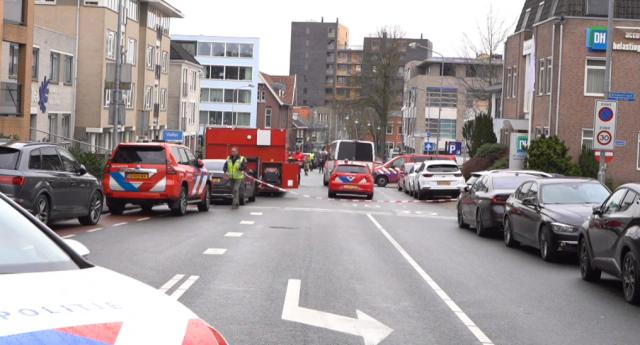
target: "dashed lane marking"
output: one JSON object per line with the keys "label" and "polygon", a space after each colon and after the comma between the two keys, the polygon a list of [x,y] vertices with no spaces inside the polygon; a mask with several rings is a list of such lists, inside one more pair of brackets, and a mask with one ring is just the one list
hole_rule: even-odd
{"label": "dashed lane marking", "polygon": [[203,252],[203,255],[224,255],[227,251],[227,249],[221,248],[209,248]]}
{"label": "dashed lane marking", "polygon": [[149,217],[143,217],[145,218],[140,218],[135,221],[139,222],[146,221],[152,219]]}
{"label": "dashed lane marking", "polygon": [[91,233],[103,230],[103,228],[96,228],[88,230],[87,229],[87,233]]}
{"label": "dashed lane marking", "polygon": [[254,225],[255,223],[255,221],[246,221],[244,220],[240,222],[240,225]]}
{"label": "dashed lane marking", "polygon": [[243,233],[241,232],[228,232],[223,236],[228,237],[242,237],[243,235]]}
{"label": "dashed lane marking", "polygon": [[119,227],[129,224],[126,222],[120,222],[122,223],[117,223],[111,226],[114,227]]}
{"label": "dashed lane marking", "polygon": [[367,214],[367,216],[374,225],[409,264],[431,288],[477,339],[482,345],[493,345],[493,342],[486,335],[468,316],[431,277],[426,272],[384,228],[380,224],[371,214]]}
{"label": "dashed lane marking", "polygon": [[178,300],[199,278],[200,277],[196,275],[192,275],[175,290],[170,296],[172,298],[176,300]]}
{"label": "dashed lane marking", "polygon": [[251,212],[250,215],[255,216],[262,216],[263,214],[263,212]]}
{"label": "dashed lane marking", "polygon": [[76,236],[75,234],[69,234],[71,235],[62,236],[63,239],[68,239],[72,238]]}
{"label": "dashed lane marking", "polygon": [[169,290],[176,284],[185,277],[184,276],[183,274],[177,274],[173,277],[162,286],[159,290],[160,291],[163,293],[165,293]]}

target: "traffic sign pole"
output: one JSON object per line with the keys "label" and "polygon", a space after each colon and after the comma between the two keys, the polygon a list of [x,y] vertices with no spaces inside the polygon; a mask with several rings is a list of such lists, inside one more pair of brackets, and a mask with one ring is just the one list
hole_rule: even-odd
{"label": "traffic sign pole", "polygon": [[[607,41],[606,63],[605,76],[605,91],[608,95],[611,91],[612,73],[612,57],[613,49],[614,29],[613,20],[615,4],[614,0],[608,0],[608,18]],[[606,182],[606,155],[604,150],[600,150],[600,157],[598,179],[600,183],[605,184]]]}

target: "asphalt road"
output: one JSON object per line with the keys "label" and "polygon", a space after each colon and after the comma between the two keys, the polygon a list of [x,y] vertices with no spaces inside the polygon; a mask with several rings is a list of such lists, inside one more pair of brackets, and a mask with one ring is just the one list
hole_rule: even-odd
{"label": "asphalt road", "polygon": [[624,303],[619,282],[609,277],[597,285],[581,282],[575,260],[569,257],[556,264],[544,263],[533,250],[506,248],[499,237],[485,239],[477,237],[472,231],[458,229],[455,220],[455,203],[415,203],[394,188],[378,188],[373,202],[327,199],[327,193],[317,172],[303,178],[303,186],[296,192],[280,197],[261,197],[254,203],[233,212],[228,206],[214,206],[209,213],[198,213],[195,209],[184,218],[174,218],[161,206],[148,215],[135,209],[122,216],[105,216],[99,227],[82,227],[70,222],[53,227],[63,236],[71,236],[88,246],[94,263],[136,278],[177,298],[218,329],[233,345],[367,344],[545,344],[638,344],[640,340],[640,309]]}

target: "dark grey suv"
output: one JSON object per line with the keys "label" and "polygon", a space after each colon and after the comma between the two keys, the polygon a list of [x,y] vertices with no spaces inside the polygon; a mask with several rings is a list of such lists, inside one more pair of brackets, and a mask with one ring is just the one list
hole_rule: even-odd
{"label": "dark grey suv", "polygon": [[44,223],[48,223],[53,220],[77,218],[83,225],[94,225],[99,222],[103,206],[103,194],[98,180],[87,172],[84,166],[80,165],[69,151],[54,144],[42,143],[11,143],[0,147],[0,191],[14,200],[23,207],[31,212]]}

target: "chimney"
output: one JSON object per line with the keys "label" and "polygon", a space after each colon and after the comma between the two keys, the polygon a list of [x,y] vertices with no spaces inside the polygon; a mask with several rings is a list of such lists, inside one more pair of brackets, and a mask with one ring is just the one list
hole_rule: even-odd
{"label": "chimney", "polygon": [[423,37],[423,33],[421,33],[420,38],[422,41]]}
{"label": "chimney", "polygon": [[324,17],[321,17],[321,23],[324,23]]}
{"label": "chimney", "polygon": [[339,24],[339,18],[336,18],[336,23]]}

